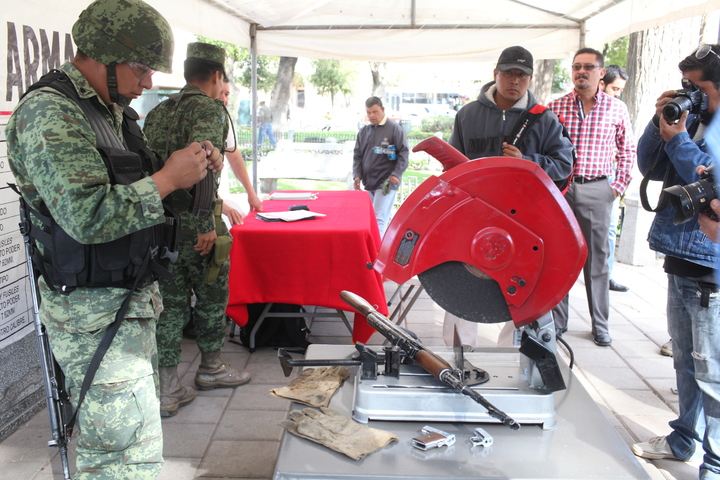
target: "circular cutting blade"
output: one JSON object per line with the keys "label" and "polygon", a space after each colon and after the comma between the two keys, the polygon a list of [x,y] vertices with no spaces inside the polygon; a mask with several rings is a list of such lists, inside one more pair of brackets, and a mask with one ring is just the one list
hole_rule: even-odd
{"label": "circular cutting blade", "polygon": [[476,267],[462,262],[453,261],[442,263],[417,275],[424,288],[435,302],[448,312],[460,318],[479,323],[500,323],[512,320],[506,301],[497,282]]}

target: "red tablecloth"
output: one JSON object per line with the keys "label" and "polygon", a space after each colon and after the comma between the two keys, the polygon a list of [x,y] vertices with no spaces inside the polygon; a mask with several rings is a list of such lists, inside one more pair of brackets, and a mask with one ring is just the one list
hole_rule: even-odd
{"label": "red tablecloth", "polygon": [[[376,259],[380,244],[380,237],[371,202],[367,193],[362,191],[320,191],[316,200],[264,201],[263,208],[265,212],[286,211],[291,205],[304,204],[312,211],[328,215],[317,219],[294,222],[267,222],[257,219],[254,211],[244,219],[244,224],[232,228],[233,243],[230,257],[229,300],[226,314],[242,327],[247,321],[247,304],[269,302],[319,306],[343,310],[351,309],[338,294],[344,289],[359,295],[375,306],[380,313],[387,314],[387,305],[381,276],[367,266]],[[353,331],[353,342],[366,342],[374,331],[366,322],[364,316],[356,312]]]}

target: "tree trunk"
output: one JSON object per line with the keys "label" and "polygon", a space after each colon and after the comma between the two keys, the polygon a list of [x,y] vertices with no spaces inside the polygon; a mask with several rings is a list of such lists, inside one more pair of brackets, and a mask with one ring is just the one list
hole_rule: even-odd
{"label": "tree trunk", "polygon": [[287,131],[287,120],[290,96],[292,89],[294,78],[295,66],[297,61],[297,57],[280,57],[278,69],[277,78],[271,96],[270,106],[273,117],[273,131],[283,132]]}
{"label": "tree trunk", "polygon": [[375,96],[383,100],[385,95],[386,82],[386,62],[379,62],[369,61],[373,82],[372,96]]}
{"label": "tree trunk", "polygon": [[552,59],[548,60],[539,60],[534,62],[534,74],[530,86],[530,90],[536,98],[539,104],[546,105],[551,99],[554,71],[556,60]]}

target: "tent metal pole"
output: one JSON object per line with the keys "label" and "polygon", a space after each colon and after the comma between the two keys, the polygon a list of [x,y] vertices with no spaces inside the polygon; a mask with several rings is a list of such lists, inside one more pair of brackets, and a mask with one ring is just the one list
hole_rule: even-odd
{"label": "tent metal pole", "polygon": [[250,114],[251,118],[252,155],[252,181],[253,187],[258,194],[260,193],[257,183],[258,181],[257,166],[258,162],[257,158],[258,154],[258,135],[257,112],[258,103],[257,92],[257,44],[256,46],[257,24],[250,24],[250,37],[251,43],[250,47],[251,65],[251,110]]}

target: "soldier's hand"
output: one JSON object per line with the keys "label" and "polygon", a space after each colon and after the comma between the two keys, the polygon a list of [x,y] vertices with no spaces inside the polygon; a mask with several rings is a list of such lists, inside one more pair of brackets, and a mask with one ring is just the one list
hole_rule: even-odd
{"label": "soldier's hand", "polygon": [[243,225],[243,217],[242,213],[238,210],[230,206],[226,203],[223,203],[222,209],[222,213],[227,216],[230,221],[232,225]]}
{"label": "soldier's hand", "polygon": [[248,192],[248,202],[251,210],[254,210],[258,212],[262,212],[263,211],[263,207],[261,199],[253,192]]}
{"label": "soldier's hand", "polygon": [[208,254],[214,245],[217,238],[216,231],[212,231],[204,234],[198,234],[198,241],[194,248],[197,251],[202,255]]}
{"label": "soldier's hand", "polygon": [[522,152],[516,147],[505,142],[503,142],[503,156],[510,157],[512,157],[522,159]]}
{"label": "soldier's hand", "polygon": [[152,175],[162,199],[170,193],[176,190],[190,188],[204,178],[207,173],[207,159],[206,154],[199,143],[194,142],[186,148],[176,151],[166,160],[165,164],[161,170]]}
{"label": "soldier's hand", "polygon": [[211,142],[207,141],[203,141],[202,144],[205,148],[206,153],[208,162],[207,167],[212,171],[217,173],[221,172],[224,165],[223,157],[219,150],[213,146]]}

